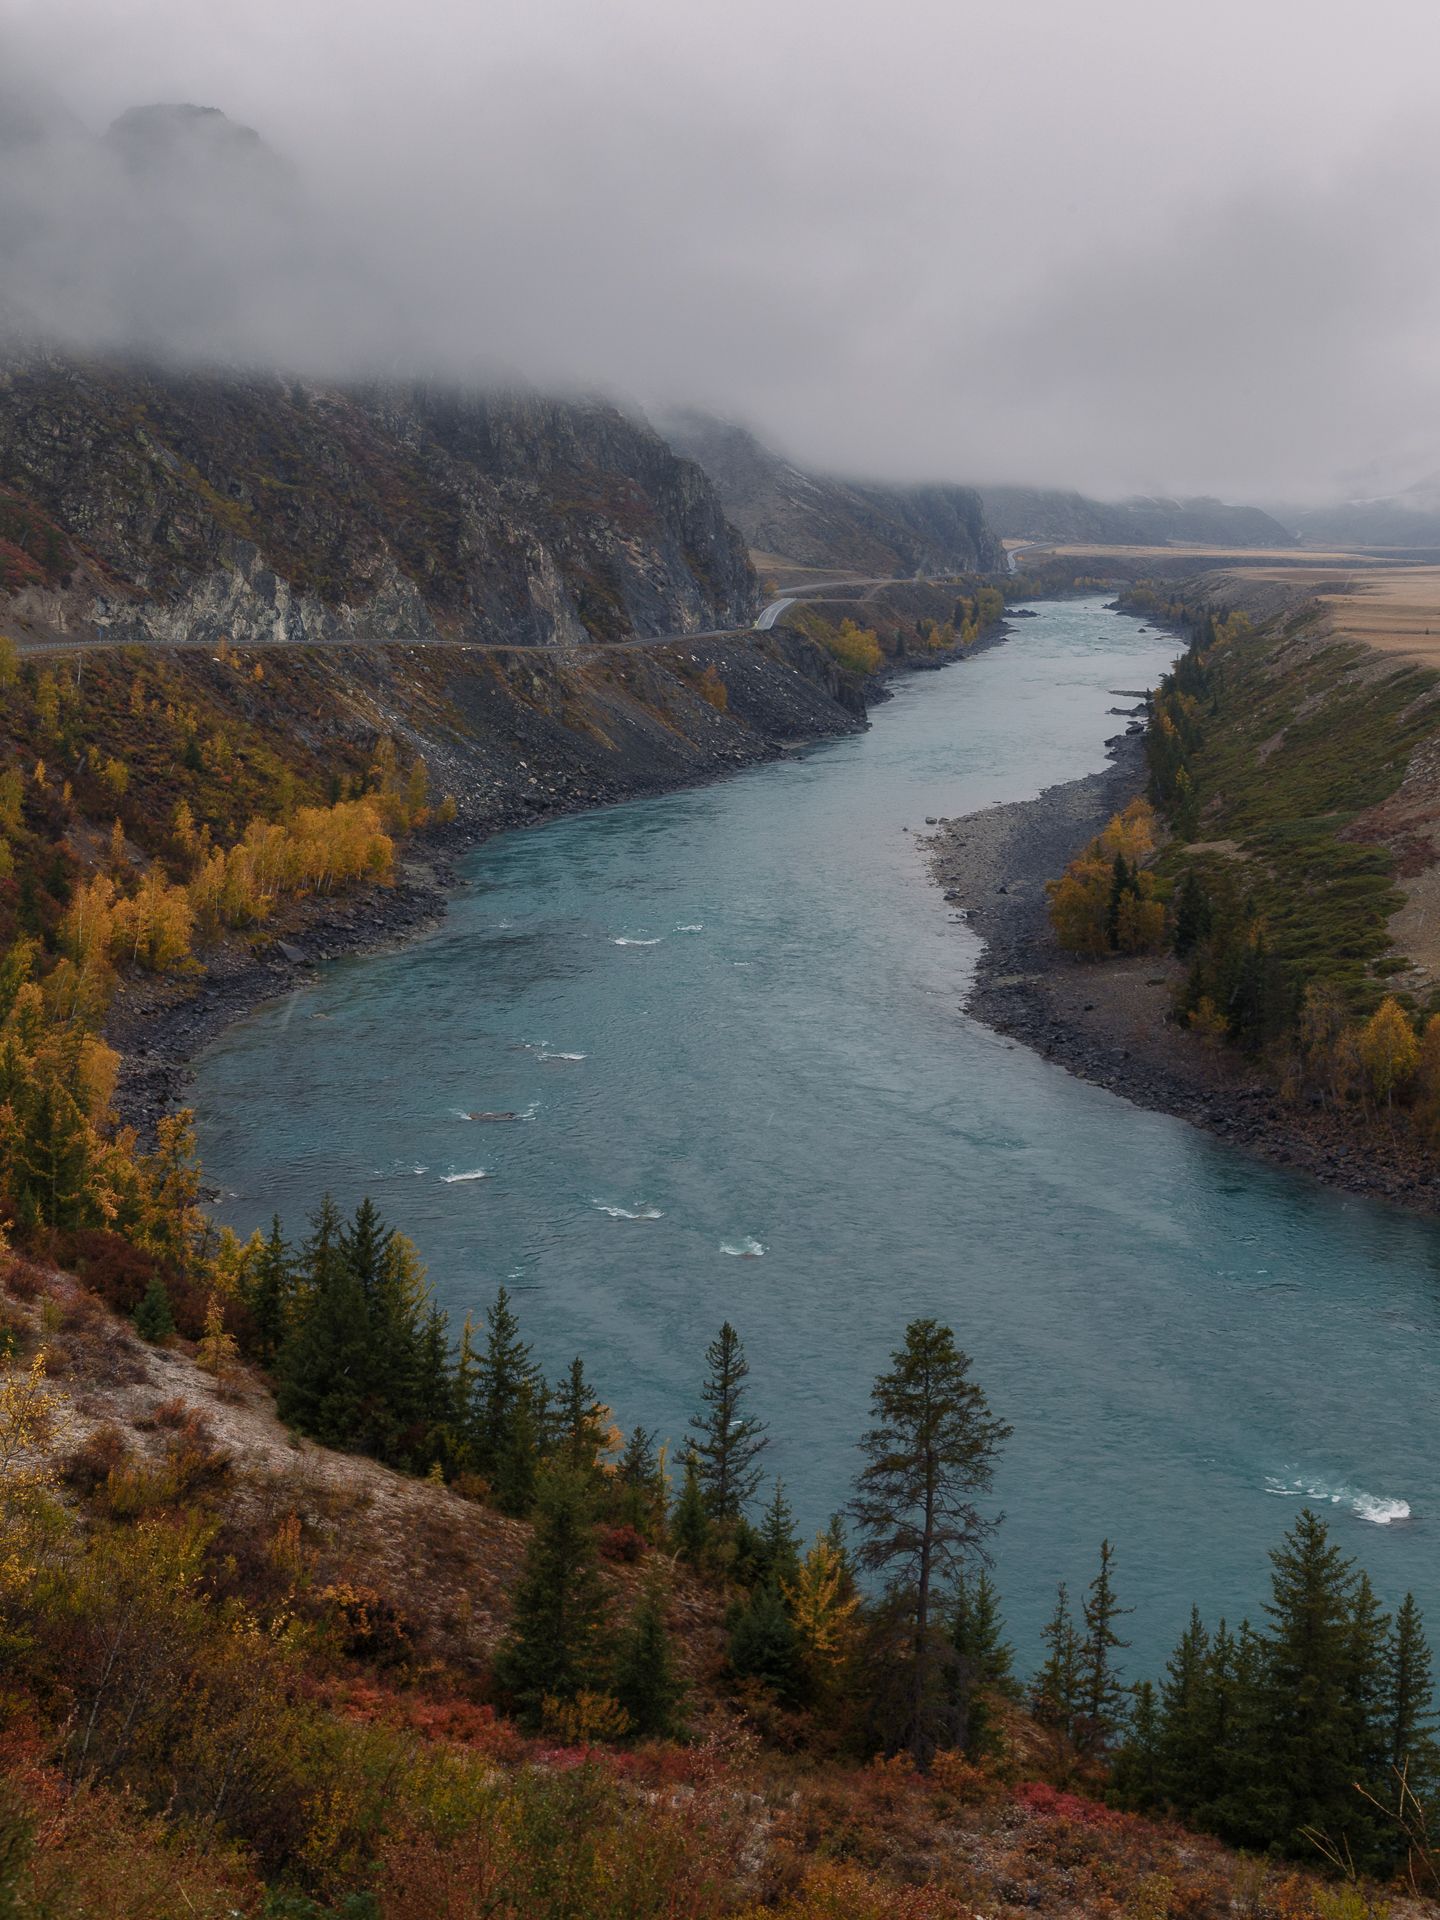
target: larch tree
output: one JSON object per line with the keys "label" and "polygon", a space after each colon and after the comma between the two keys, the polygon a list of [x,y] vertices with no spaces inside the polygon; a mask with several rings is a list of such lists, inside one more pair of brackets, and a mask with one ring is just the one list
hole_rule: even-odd
{"label": "larch tree", "polygon": [[1420,1059],[1420,1047],[1408,1015],[1393,996],[1386,996],[1361,1031],[1358,1044],[1361,1062],[1374,1097],[1392,1108],[1396,1092],[1402,1090],[1414,1074]]}
{"label": "larch tree", "polygon": [[954,1658],[941,1618],[942,1598],[972,1562],[988,1562],[988,1540],[1003,1516],[984,1516],[976,1500],[990,1491],[996,1460],[1012,1429],[992,1413],[982,1389],[970,1378],[971,1358],[956,1346],[951,1329],[930,1318],[912,1321],[889,1369],[875,1380],[871,1398],[873,1424],[859,1442],[865,1460],[849,1510],[860,1537],[859,1562],[885,1579],[889,1617],[904,1644],[908,1683],[895,1738],[924,1767],[941,1739],[953,1734],[954,1702],[942,1681]]}

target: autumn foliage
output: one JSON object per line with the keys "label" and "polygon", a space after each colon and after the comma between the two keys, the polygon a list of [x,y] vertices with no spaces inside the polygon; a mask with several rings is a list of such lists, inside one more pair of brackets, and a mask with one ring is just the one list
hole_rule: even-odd
{"label": "autumn foliage", "polygon": [[1157,824],[1154,809],[1141,798],[1116,815],[1082,853],[1070,862],[1061,878],[1048,884],[1051,922],[1061,947],[1084,958],[1097,958],[1112,953],[1154,952],[1163,943],[1166,925],[1164,904],[1155,896],[1154,878],[1143,866],[1155,850]]}

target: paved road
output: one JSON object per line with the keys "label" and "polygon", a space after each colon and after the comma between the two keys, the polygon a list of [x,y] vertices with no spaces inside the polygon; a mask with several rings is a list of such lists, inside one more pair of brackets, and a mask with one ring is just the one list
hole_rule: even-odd
{"label": "paved road", "polygon": [[[806,583],[787,595],[771,601],[761,610],[751,626],[645,636],[635,635],[624,641],[543,648],[548,653],[584,654],[612,652],[616,646],[654,646],[736,637],[748,631],[770,631],[787,609],[799,601],[841,587],[882,588],[886,586],[941,581],[957,576],[950,574],[935,576],[848,578]],[[14,640],[19,654],[27,656],[65,656],[125,645],[153,645],[159,650],[212,650],[214,642],[147,643],[114,641],[103,635],[68,638],[58,636],[42,640],[21,638]],[[246,642],[238,649],[243,652],[264,650],[279,646],[454,645],[471,651],[496,652],[527,648],[534,643],[508,642],[368,640],[354,636],[332,641],[306,640],[302,642]]]}

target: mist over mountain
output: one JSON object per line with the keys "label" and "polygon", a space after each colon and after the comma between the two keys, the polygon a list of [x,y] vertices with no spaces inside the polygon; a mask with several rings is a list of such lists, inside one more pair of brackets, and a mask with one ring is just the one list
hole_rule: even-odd
{"label": "mist over mountain", "polygon": [[777,559],[802,567],[904,575],[1002,567],[1002,550],[986,520],[980,495],[972,488],[946,484],[887,486],[801,471],[744,428],[691,410],[661,418],[659,427],[676,451],[697,463],[710,477],[728,517],[760,560]]}
{"label": "mist over mountain", "polygon": [[1190,498],[1136,497],[1116,502],[1101,502],[1072,491],[1020,486],[986,486],[979,490],[987,519],[999,537],[1126,545],[1183,544],[1249,547],[1290,547],[1298,544],[1295,532],[1278,518],[1258,508],[1203,496]]}
{"label": "mist over mountain", "polygon": [[8,321],[78,350],[285,369],[329,380],[399,375],[588,392],[759,423],[807,471],[911,481],[1072,486],[1091,498],[1335,499],[1356,491],[1343,476],[1378,467],[1377,495],[1435,468],[1440,444],[1440,265],[1422,245],[1440,177],[1427,84],[1440,52],[1435,10],[1402,0],[1364,34],[1339,0],[1264,9],[1217,0],[1196,30],[1137,0],[1099,0],[1084,12],[1036,0],[1019,31],[1007,12],[901,0],[881,18],[858,0],[741,0],[721,13],[661,11],[655,0],[541,0],[484,18],[452,0],[426,0],[402,19],[381,0],[356,0],[340,19],[323,0],[254,0],[223,18],[168,0],[119,9],[84,0],[10,0],[0,10],[0,257]]}

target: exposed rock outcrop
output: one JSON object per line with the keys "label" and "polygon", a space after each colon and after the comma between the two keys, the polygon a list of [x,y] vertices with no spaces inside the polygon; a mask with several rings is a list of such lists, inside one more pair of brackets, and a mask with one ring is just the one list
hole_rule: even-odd
{"label": "exposed rock outcrop", "polygon": [[88,633],[159,643],[462,639],[539,645],[744,625],[757,605],[756,585],[742,545],[704,474],[648,430],[605,404],[410,386],[337,388],[259,375],[225,379],[29,354],[0,366],[0,481],[14,513],[37,514],[64,536],[65,554],[0,610],[9,631]]}

